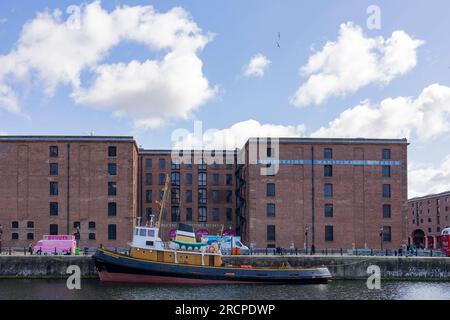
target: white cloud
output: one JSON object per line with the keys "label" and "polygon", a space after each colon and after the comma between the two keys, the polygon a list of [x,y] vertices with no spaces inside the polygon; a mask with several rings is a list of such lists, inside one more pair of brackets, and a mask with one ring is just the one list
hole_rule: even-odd
{"label": "white cloud", "polygon": [[0,18],[0,24],[4,24],[8,22],[8,19],[6,18]]}
{"label": "white cloud", "polygon": [[20,108],[15,94],[10,87],[3,85],[0,82],[0,108],[2,108],[6,110],[11,113],[20,114]]}
{"label": "white cloud", "polygon": [[321,50],[310,56],[308,63],[300,69],[301,74],[310,78],[302,85],[290,99],[290,103],[296,106],[301,107],[313,104],[320,104],[333,96],[344,96],[372,83],[384,85],[396,77],[404,74],[414,68],[417,63],[416,49],[422,45],[423,41],[414,39],[403,31],[399,30],[393,32],[390,38],[386,40],[382,37],[370,38],[365,36],[360,27],[350,22],[341,25],[338,39],[334,42],[327,42]]}
{"label": "white cloud", "polygon": [[367,101],[363,102],[359,105],[346,110],[339,115],[339,117],[329,123],[328,126],[322,127],[310,135],[314,137],[351,137],[380,138],[410,138],[413,133],[420,139],[428,139],[450,131],[450,87],[437,84],[432,84],[424,89],[416,99],[409,97],[388,98],[383,100],[377,105],[372,105]]}
{"label": "white cloud", "polygon": [[268,68],[271,63],[271,62],[267,57],[260,53],[259,53],[255,55],[255,56],[251,58],[250,62],[246,65],[244,67],[244,76],[249,77],[263,77],[266,69]]}
{"label": "white cloud", "polygon": [[302,125],[294,126],[289,126],[270,124],[262,124],[255,120],[251,119],[245,121],[239,122],[232,125],[231,127],[219,130],[215,129],[211,129],[199,134],[187,132],[181,137],[177,137],[177,141],[174,143],[173,148],[178,149],[196,149],[200,148],[221,150],[222,149],[228,149],[232,150],[236,148],[241,148],[250,137],[296,137],[303,136],[306,128]]}
{"label": "white cloud", "polygon": [[[59,85],[70,85],[75,102],[86,106],[111,110],[114,114],[131,117],[138,126],[153,126],[164,123],[168,119],[185,118],[215,95],[215,89],[210,86],[202,71],[202,62],[197,55],[214,36],[207,34],[206,36],[184,9],[176,7],[164,13],[156,12],[152,6],[121,6],[110,12],[103,9],[99,0],[82,7],[80,28],[74,28],[64,21],[59,10],[38,13],[36,17],[25,24],[16,46],[8,55],[0,56],[0,84],[11,86],[8,82],[38,82],[46,94],[52,96]],[[139,43],[145,45],[151,53],[164,56],[159,60],[147,59],[143,62],[135,61],[112,64],[101,64],[114,47],[125,41]],[[87,75],[87,81],[82,83],[80,74]]]}
{"label": "white cloud", "polygon": [[444,192],[450,190],[450,154],[437,167],[427,164],[410,164],[408,170],[408,196],[409,198]]}

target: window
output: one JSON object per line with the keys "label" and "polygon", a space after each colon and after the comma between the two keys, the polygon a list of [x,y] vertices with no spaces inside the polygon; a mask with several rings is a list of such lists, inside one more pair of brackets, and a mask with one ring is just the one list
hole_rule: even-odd
{"label": "window", "polygon": [[324,215],[326,218],[330,218],[333,217],[334,210],[333,205],[334,204],[325,204],[324,209]]}
{"label": "window", "polygon": [[58,194],[58,182],[50,182],[50,191],[49,189],[50,196],[57,196]]}
{"label": "window", "polygon": [[165,169],[165,159],[159,159],[159,169]]}
{"label": "window", "polygon": [[146,209],[146,216],[147,220],[150,220],[153,213],[152,214],[152,209],[153,208],[149,207],[147,208]]}
{"label": "window", "polygon": [[52,157],[58,157],[58,146],[50,146],[49,149],[49,156]]}
{"label": "window", "polygon": [[186,184],[188,185],[192,185],[192,180],[193,182],[192,175],[191,173],[186,173],[185,177],[186,179]]}
{"label": "window", "polygon": [[145,165],[147,169],[151,169],[153,165],[152,164],[152,159],[146,159],[145,164]]}
{"label": "window", "polygon": [[206,222],[207,220],[207,208],[205,207],[199,207],[198,210],[198,221],[201,222]]}
{"label": "window", "polygon": [[218,174],[213,174],[213,183],[214,185],[218,185],[220,180],[220,175]]}
{"label": "window", "polygon": [[203,158],[198,166],[198,170],[200,171],[203,171],[207,169],[207,165],[205,161],[204,162]]}
{"label": "window", "polygon": [[152,176],[153,178],[152,173],[146,173],[146,185],[152,185],[152,181],[153,179],[152,180]]}
{"label": "window", "polygon": [[382,152],[382,159],[385,160],[390,160],[391,158],[391,150],[389,149],[383,149]]}
{"label": "window", "polygon": [[333,149],[331,148],[325,148],[324,151],[324,158],[327,159],[332,159],[333,157]]}
{"label": "window", "polygon": [[158,176],[158,184],[161,185],[165,185],[165,174],[161,173]]}
{"label": "window", "polygon": [[171,182],[172,186],[179,186],[180,184],[180,172],[172,172],[171,175]]}
{"label": "window", "polygon": [[117,214],[117,206],[116,202],[109,202],[108,205],[108,216],[116,216]]}
{"label": "window", "polygon": [[88,235],[89,240],[95,240],[96,238],[96,237],[95,233],[89,233],[89,237]]}
{"label": "window", "polygon": [[27,228],[31,229],[34,228],[34,222],[32,221],[28,221],[27,224]]}
{"label": "window", "polygon": [[96,224],[95,221],[89,221],[88,226],[89,229],[95,229],[96,228]]}
{"label": "window", "polygon": [[385,165],[387,166],[382,166],[382,176],[387,178],[391,177],[391,166]]}
{"label": "window", "polygon": [[266,211],[267,217],[275,217],[275,204],[271,203],[268,203],[266,207]]}
{"label": "window", "polygon": [[145,198],[147,203],[151,203],[153,201],[152,198],[152,194],[153,196],[152,190],[146,190],[146,194]]}
{"label": "window", "polygon": [[383,197],[386,198],[390,198],[391,196],[391,185],[389,184],[383,184],[382,189]]}
{"label": "window", "polygon": [[109,224],[108,227],[108,240],[116,240],[117,236],[116,224]]}
{"label": "window", "polygon": [[171,221],[174,222],[179,222],[180,220],[180,208],[177,206],[173,206],[171,209]]}
{"label": "window", "polygon": [[220,221],[220,209],[218,208],[213,208],[212,214],[213,218],[213,221]]}
{"label": "window", "polygon": [[81,226],[79,221],[74,221],[73,224],[73,228],[75,229],[79,229]]}
{"label": "window", "polygon": [[226,165],[226,169],[229,170],[233,169],[234,167],[235,166],[231,163],[227,163]]}
{"label": "window", "polygon": [[201,204],[206,204],[207,202],[207,190],[205,189],[199,189],[198,192],[198,203]]}
{"label": "window", "polygon": [[19,238],[19,234],[17,233],[12,233],[11,238],[12,236],[12,240],[18,240]]}
{"label": "window", "polygon": [[274,152],[273,148],[269,147],[266,149],[266,153],[267,157],[272,157],[274,153],[273,150]]}
{"label": "window", "polygon": [[219,203],[220,199],[220,195],[219,191],[215,190],[213,190],[212,193],[212,197],[213,203]]}
{"label": "window", "polygon": [[108,196],[116,196],[117,192],[117,186],[116,182],[108,182]]}
{"label": "window", "polygon": [[226,203],[232,203],[232,199],[233,193],[231,190],[227,190],[226,193]]}
{"label": "window", "polygon": [[171,189],[171,203],[174,204],[180,204],[180,189],[178,188],[173,188],[175,189]]}
{"label": "window", "polygon": [[178,159],[176,161],[175,159],[171,161],[171,170],[180,170],[180,163]]}
{"label": "window", "polygon": [[233,178],[232,174],[226,174],[226,185],[232,185],[233,183]]}
{"label": "window", "polygon": [[231,208],[226,208],[226,218],[228,222],[231,222],[233,219],[233,209]]}
{"label": "window", "polygon": [[325,226],[325,241],[330,242],[334,240],[333,237],[333,226],[329,225]]}
{"label": "window", "polygon": [[275,225],[267,225],[267,241],[274,241],[276,240]]}
{"label": "window", "polygon": [[324,176],[327,177],[332,177],[333,175],[333,166],[331,165],[324,165]]}
{"label": "window", "polygon": [[383,226],[383,241],[386,242],[390,242],[391,240],[391,227],[389,226]]}
{"label": "window", "polygon": [[266,195],[269,197],[274,197],[275,195],[275,183],[267,183],[266,186]]}
{"label": "window", "polygon": [[163,190],[159,190],[159,196],[158,200],[161,201],[163,199],[164,195],[164,191]]}
{"label": "window", "polygon": [[384,204],[383,207],[383,218],[391,218],[391,205],[389,204]]}
{"label": "window", "polygon": [[50,216],[57,216],[58,214],[58,203],[56,202],[50,202],[49,206],[49,210]]}
{"label": "window", "polygon": [[50,163],[49,166],[50,166],[49,171],[49,175],[53,176],[57,176],[58,174],[58,163]]}
{"label": "window", "polygon": [[193,202],[192,191],[193,190],[186,190],[186,201],[187,203],[191,203]]}
{"label": "window", "polygon": [[27,240],[34,240],[34,233],[27,233]]}
{"label": "window", "polygon": [[333,196],[333,184],[328,184],[328,183],[324,185],[324,196],[328,198],[334,197]]}
{"label": "window", "polygon": [[13,228],[11,229],[15,229],[19,228],[19,222],[17,221],[12,221],[11,227]]}
{"label": "window", "polygon": [[186,211],[186,221],[192,221],[193,217],[192,210],[192,208],[187,208]]}
{"label": "window", "polygon": [[50,235],[58,235],[58,225],[56,224],[50,224],[49,229],[49,231]]}
{"label": "window", "polygon": [[207,184],[207,174],[205,173],[199,173],[198,176],[198,185],[201,186],[206,186]]}
{"label": "window", "polygon": [[117,147],[115,146],[109,146],[108,149],[108,157],[116,157],[117,155]]}
{"label": "window", "polygon": [[113,176],[117,175],[117,167],[116,163],[108,163],[108,174],[111,176]]}

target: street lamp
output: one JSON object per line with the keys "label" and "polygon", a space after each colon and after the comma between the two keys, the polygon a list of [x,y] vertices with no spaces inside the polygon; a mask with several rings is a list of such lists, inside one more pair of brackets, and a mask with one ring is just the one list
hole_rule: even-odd
{"label": "street lamp", "polygon": [[381,225],[380,230],[380,247],[382,251],[383,248],[383,228]]}
{"label": "street lamp", "polygon": [[306,246],[305,251],[306,249],[306,256],[308,253],[308,234],[309,228],[307,224],[305,227],[305,238]]}

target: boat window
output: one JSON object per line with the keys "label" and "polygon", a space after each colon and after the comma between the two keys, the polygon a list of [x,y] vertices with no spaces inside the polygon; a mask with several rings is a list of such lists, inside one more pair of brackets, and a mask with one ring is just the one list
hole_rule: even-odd
{"label": "boat window", "polygon": [[138,235],[139,233],[139,228],[136,228],[135,235]]}
{"label": "boat window", "polygon": [[150,237],[154,237],[155,235],[155,230],[151,229],[149,230],[148,231],[148,236]]}
{"label": "boat window", "polygon": [[146,229],[142,229],[144,228],[140,229],[140,231],[139,235],[142,236],[146,236]]}
{"label": "boat window", "polygon": [[238,241],[236,241],[236,245],[240,247],[241,245],[242,247],[242,243]]}

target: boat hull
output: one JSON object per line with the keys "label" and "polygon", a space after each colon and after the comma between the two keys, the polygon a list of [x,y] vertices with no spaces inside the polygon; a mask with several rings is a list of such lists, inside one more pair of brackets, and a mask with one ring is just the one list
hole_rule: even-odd
{"label": "boat hull", "polygon": [[240,283],[325,283],[332,278],[328,268],[252,268],[195,266],[182,264],[155,262],[139,259],[101,249],[99,249],[93,257],[96,266],[99,272],[100,281],[113,282],[123,282],[164,284],[215,284]]}

